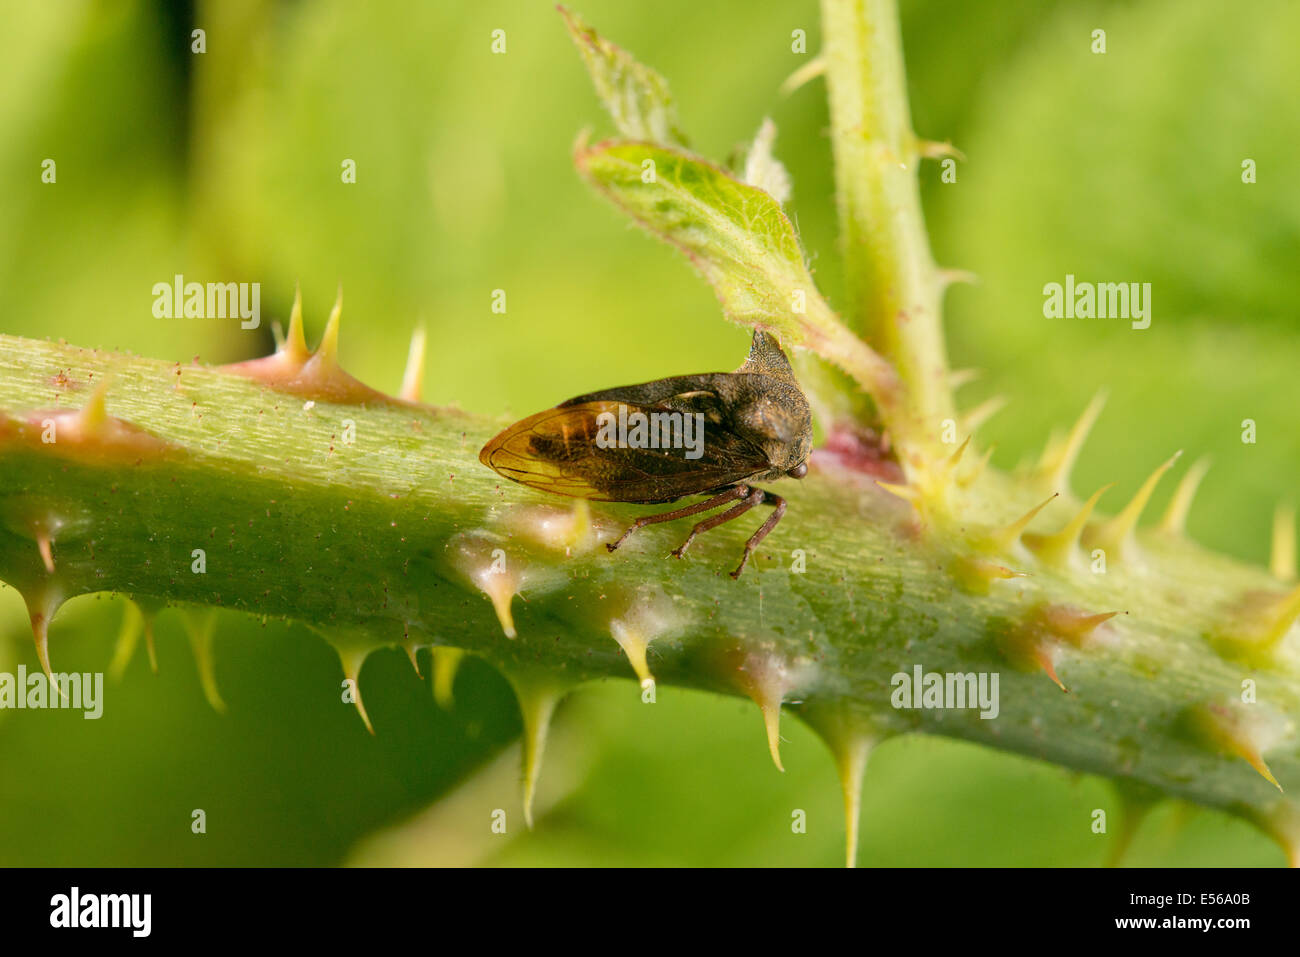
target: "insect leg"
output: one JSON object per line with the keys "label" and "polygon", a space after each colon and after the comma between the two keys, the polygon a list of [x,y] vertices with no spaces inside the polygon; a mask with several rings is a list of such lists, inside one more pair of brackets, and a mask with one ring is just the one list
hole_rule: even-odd
{"label": "insect leg", "polygon": [[754,490],[763,496],[759,502],[774,505],[774,511],[747,542],[745,548],[741,563],[736,570],[730,573],[733,579],[737,579],[744,570],[751,554],[782,518],[786,510],[786,500],[775,494],[761,490]]}
{"label": "insect leg", "polygon": [[711,517],[696,524],[682,544],[672,552],[673,557],[681,558],[686,550],[698,535],[738,517],[763,501],[765,493],[760,489],[749,489],[745,499],[720,514]]}
{"label": "insect leg", "polygon": [[671,521],[711,509],[730,501],[750,494],[750,489],[744,485],[736,485],[705,501],[667,512],[639,517],[615,542],[606,544],[607,549],[612,552],[618,548],[627,537],[635,531],[647,525]]}

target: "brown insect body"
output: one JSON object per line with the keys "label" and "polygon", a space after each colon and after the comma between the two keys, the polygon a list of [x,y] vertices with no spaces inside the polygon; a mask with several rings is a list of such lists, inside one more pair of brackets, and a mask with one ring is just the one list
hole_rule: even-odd
{"label": "brown insect body", "polygon": [[[755,332],[748,360],[735,372],[679,376],[585,394],[515,423],[483,446],[479,460],[506,478],[539,490],[592,500],[652,504],[672,502],[690,495],[711,494],[710,500],[665,513],[642,517],[608,548],[612,551],[637,527],[693,515],[732,501],[732,507],[697,524],[685,542],[673,554],[679,558],[697,534],[737,517],[758,504],[772,504],[775,511],[746,545],[745,556],[733,577],[738,577],[752,552],[785,512],[785,500],[749,484],[788,476],[802,478],[811,446],[811,409],[777,340],[764,332]],[[609,442],[614,421],[622,424],[639,414],[650,422],[672,420],[674,426],[698,424],[702,439],[692,448],[679,441],[662,446],[658,442]],[[685,433],[679,426],[671,437],[680,440]]]}

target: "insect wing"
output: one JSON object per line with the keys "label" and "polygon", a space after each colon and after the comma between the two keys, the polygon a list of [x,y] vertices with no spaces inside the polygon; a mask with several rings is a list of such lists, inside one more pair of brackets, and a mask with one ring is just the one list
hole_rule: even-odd
{"label": "insect wing", "polygon": [[523,419],[492,439],[480,453],[480,461],[505,477],[541,491],[593,500],[647,503],[664,502],[733,484],[768,469],[767,457],[751,443],[718,426],[705,425],[700,458],[686,458],[682,449],[631,448],[624,444],[599,443],[603,413],[614,417],[665,412],[664,405],[642,405],[605,399],[564,405]]}

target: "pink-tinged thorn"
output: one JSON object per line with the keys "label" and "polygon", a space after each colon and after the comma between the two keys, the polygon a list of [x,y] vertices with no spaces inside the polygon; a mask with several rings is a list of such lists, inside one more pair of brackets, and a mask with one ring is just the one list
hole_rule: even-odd
{"label": "pink-tinged thorn", "polygon": [[50,536],[47,532],[39,531],[36,535],[37,546],[47,573],[53,574],[55,570],[55,566],[52,553],[52,544]]}
{"label": "pink-tinged thorn", "polygon": [[1069,693],[1069,690],[1058,676],[1055,669],[1054,655],[1052,649],[1045,643],[1039,646],[1035,653],[1036,659],[1044,672],[1064,693]]}

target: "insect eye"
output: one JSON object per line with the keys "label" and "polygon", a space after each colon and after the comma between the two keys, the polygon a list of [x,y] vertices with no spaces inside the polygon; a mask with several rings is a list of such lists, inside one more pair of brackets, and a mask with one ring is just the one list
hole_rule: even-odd
{"label": "insect eye", "polygon": [[807,466],[806,462],[801,462],[801,463],[788,471],[787,474],[791,477],[798,479],[802,479],[807,473]]}

